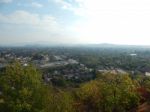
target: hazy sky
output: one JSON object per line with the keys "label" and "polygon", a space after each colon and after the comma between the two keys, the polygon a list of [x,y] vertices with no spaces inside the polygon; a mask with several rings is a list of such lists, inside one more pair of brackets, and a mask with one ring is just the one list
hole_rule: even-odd
{"label": "hazy sky", "polygon": [[0,0],[0,45],[8,44],[25,43],[51,43],[55,44],[62,43],[104,43],[127,44],[133,44],[150,45],[150,0]]}

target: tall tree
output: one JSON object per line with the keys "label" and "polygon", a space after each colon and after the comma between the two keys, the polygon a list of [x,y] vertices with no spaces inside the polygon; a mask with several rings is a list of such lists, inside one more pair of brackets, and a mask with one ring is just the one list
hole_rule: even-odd
{"label": "tall tree", "polygon": [[1,100],[0,107],[3,112],[35,112],[41,110],[42,110],[42,104],[41,99],[42,101],[41,95],[42,93],[41,89],[42,87],[41,76],[37,70],[33,67],[31,66],[23,67],[19,62],[18,64],[17,62],[7,66],[5,70],[0,74],[0,91],[1,93],[0,98]]}

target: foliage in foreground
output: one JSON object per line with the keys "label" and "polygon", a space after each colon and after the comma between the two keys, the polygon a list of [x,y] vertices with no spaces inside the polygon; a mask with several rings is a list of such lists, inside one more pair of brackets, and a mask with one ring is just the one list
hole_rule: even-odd
{"label": "foliage in foreground", "polygon": [[[144,79],[138,80],[140,79],[132,80],[129,75],[105,74],[99,75],[96,79],[86,83],[80,85],[80,87],[75,89],[74,88],[64,89],[57,88],[52,86],[45,85],[42,81],[41,75],[34,67],[30,66],[24,67],[19,63],[15,63],[10,65],[0,72],[0,112],[128,112],[132,110],[137,108],[140,103],[140,94],[137,93],[137,89],[141,86],[140,82]],[[144,88],[149,87],[149,80],[146,81]]]}
{"label": "foliage in foreground", "polygon": [[30,66],[26,67],[22,67],[21,64],[17,63],[10,65],[2,72],[1,71],[0,78],[0,93],[1,91],[0,100],[0,111],[3,112],[63,112],[68,111],[66,112],[71,112],[71,110],[72,104],[70,95],[60,90],[55,90],[51,87],[47,87],[42,81],[41,75],[39,73],[34,67]]}

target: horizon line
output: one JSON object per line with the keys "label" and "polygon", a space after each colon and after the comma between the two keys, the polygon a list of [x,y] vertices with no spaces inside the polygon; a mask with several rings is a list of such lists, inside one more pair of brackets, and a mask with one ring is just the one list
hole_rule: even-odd
{"label": "horizon line", "polygon": [[149,45],[139,44],[122,44],[108,43],[38,43],[34,42],[36,43],[24,43],[10,44],[6,44],[0,45],[0,47],[39,47],[37,46],[42,47],[48,47],[57,46],[55,47],[60,46],[75,46],[79,45],[83,46],[98,45],[104,45],[108,46],[106,45],[110,46],[108,45],[117,46],[135,46],[139,47],[137,46],[142,47],[150,47],[150,43]]}

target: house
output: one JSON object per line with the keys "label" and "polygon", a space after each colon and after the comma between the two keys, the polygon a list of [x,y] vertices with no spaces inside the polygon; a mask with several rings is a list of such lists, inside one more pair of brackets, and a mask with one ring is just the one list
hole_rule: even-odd
{"label": "house", "polygon": [[145,76],[150,76],[150,72],[145,72]]}

